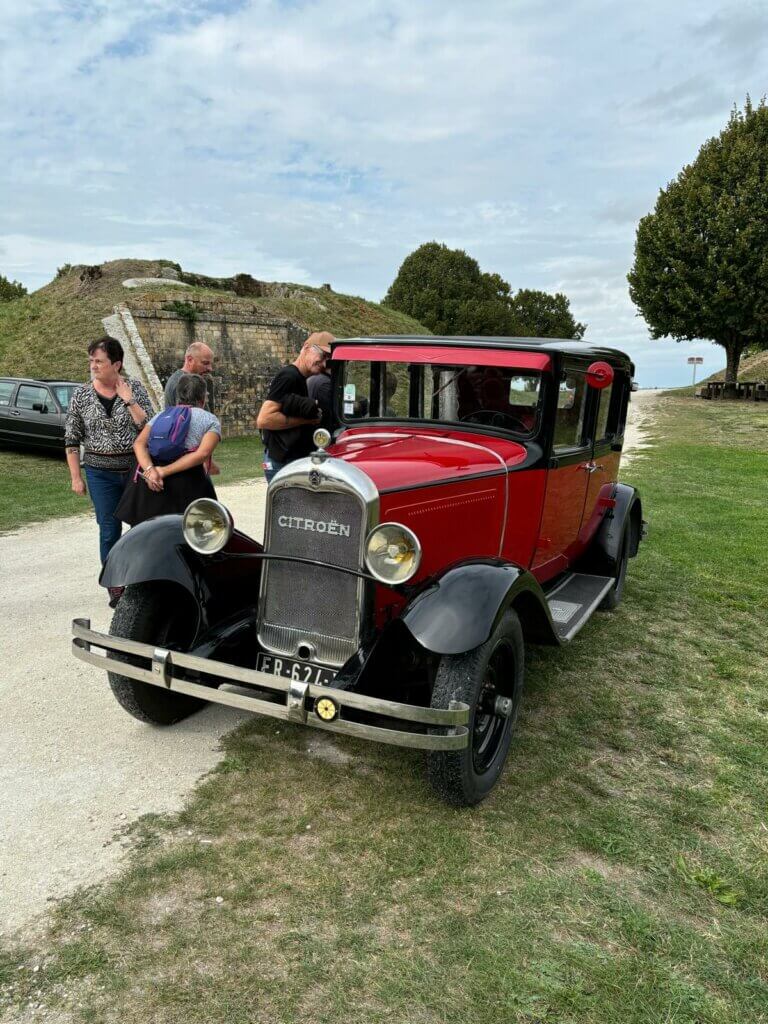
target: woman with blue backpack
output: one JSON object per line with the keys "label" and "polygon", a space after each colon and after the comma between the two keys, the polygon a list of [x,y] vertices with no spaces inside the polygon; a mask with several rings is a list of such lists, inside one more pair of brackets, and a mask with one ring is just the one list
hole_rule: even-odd
{"label": "woman with blue backpack", "polygon": [[139,434],[133,446],[137,465],[127,484],[114,515],[132,526],[159,515],[183,513],[191,502],[201,497],[217,498],[209,474],[212,454],[221,439],[221,426],[217,417],[204,408],[207,396],[205,380],[197,374],[186,374],[180,378],[177,388],[177,404],[154,416]]}

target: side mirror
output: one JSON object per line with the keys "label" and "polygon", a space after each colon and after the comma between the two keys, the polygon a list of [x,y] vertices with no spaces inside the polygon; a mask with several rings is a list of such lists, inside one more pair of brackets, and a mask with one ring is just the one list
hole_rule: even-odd
{"label": "side mirror", "polygon": [[614,372],[612,367],[607,363],[603,361],[598,361],[591,364],[586,371],[586,379],[588,386],[598,390],[601,390],[611,385],[614,378]]}
{"label": "side mirror", "polygon": [[31,410],[42,413],[48,413],[48,408],[46,404],[40,403],[34,403]]}

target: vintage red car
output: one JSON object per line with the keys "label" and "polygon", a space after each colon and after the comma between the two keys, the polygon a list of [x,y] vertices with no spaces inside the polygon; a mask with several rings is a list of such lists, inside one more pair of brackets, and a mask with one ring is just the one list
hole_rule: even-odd
{"label": "vintage red car", "polygon": [[133,528],[114,548],[101,577],[103,586],[126,586],[108,635],[92,631],[86,618],[74,621],[74,655],[107,670],[112,688],[122,707],[143,721],[170,725],[212,700],[332,732],[426,750],[429,780],[450,804],[476,804],[496,785],[506,759],[521,702],[526,643],[567,644],[597,609],[614,609],[622,596],[628,559],[636,554],[645,529],[640,496],[617,476],[634,366],[624,353],[579,342],[546,339],[391,337],[338,340],[333,348],[332,373],[336,420],[333,438],[320,430],[317,452],[280,470],[268,488],[264,546],[235,529],[228,510],[207,498],[193,503],[182,516],[160,517]]}

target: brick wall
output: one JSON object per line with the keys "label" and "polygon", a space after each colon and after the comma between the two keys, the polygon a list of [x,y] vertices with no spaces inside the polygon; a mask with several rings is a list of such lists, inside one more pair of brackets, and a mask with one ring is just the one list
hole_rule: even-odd
{"label": "brick wall", "polygon": [[308,332],[289,319],[270,316],[255,305],[249,311],[241,302],[233,303],[194,299],[185,295],[179,299],[195,309],[196,319],[192,320],[161,308],[164,303],[146,303],[139,307],[130,305],[133,318],[159,378],[164,383],[173,371],[181,366],[185,349],[193,341],[206,342],[215,353],[211,408],[221,419],[224,435],[233,436],[255,433],[255,417],[273,376],[279,367],[293,360]]}

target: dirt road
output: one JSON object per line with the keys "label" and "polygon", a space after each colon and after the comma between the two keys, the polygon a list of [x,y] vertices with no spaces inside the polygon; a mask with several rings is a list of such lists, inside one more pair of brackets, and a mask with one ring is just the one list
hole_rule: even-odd
{"label": "dirt road", "polygon": [[[163,813],[179,808],[197,780],[218,762],[219,738],[242,720],[244,714],[215,705],[169,730],[150,728],[132,719],[116,704],[103,674],[70,656],[70,622],[76,615],[90,616],[95,629],[107,629],[111,614],[96,579],[97,539],[96,524],[89,515],[34,526],[0,537],[0,647],[3,669],[0,679],[0,716],[3,740],[0,750],[0,930],[7,934],[30,924],[48,903],[81,885],[93,883],[117,869],[126,849],[114,835],[145,812]],[[262,537],[265,484],[261,482],[218,488],[222,500],[231,508],[239,527],[257,537]],[[648,424],[655,393],[641,392],[634,395],[625,451],[641,446],[643,426]]]}
{"label": "dirt road", "polygon": [[[3,669],[0,679],[0,718],[3,722],[0,761],[0,932],[8,933],[27,924],[53,900],[116,869],[125,850],[114,834],[144,813],[177,810],[196,781],[218,762],[220,737],[242,720],[244,713],[214,705],[170,730],[153,729],[132,719],[116,704],[103,674],[75,660],[70,653],[70,624],[75,615],[90,616],[95,629],[108,629],[111,613],[97,581],[97,527],[90,515],[52,521],[0,537],[0,647]],[[219,492],[243,530],[262,538],[265,483],[220,487]]]}

